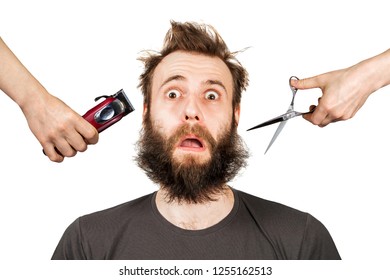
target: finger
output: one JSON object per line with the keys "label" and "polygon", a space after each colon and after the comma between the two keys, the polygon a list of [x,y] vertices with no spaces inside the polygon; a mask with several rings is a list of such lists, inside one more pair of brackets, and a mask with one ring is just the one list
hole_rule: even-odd
{"label": "finger", "polygon": [[291,79],[291,86],[292,86],[298,89],[309,89],[316,88],[320,87],[319,79],[318,76],[313,76],[315,77],[306,78],[298,80],[294,79]]}
{"label": "finger", "polygon": [[343,120],[342,116],[341,118],[335,118],[331,115],[328,115],[319,126],[322,127],[324,127],[330,124],[331,123],[333,123],[338,122]]}
{"label": "finger", "polygon": [[75,151],[82,152],[86,151],[88,142],[76,131],[74,131],[72,135],[70,137],[66,139],[70,147],[72,147]]}
{"label": "finger", "polygon": [[337,121],[331,118],[332,117],[327,116],[318,126],[322,128],[325,127],[332,122],[333,122]]}
{"label": "finger", "polygon": [[43,152],[51,161],[60,163],[61,162],[64,160],[64,156],[52,145],[50,145],[45,147],[44,146]]}
{"label": "finger", "polygon": [[316,107],[315,105],[311,105],[309,108],[309,112],[311,113],[304,114],[303,117],[306,120],[310,122],[312,122],[311,120],[313,112],[315,111]]}
{"label": "finger", "polygon": [[98,142],[99,138],[99,134],[95,127],[83,118],[82,117],[82,121],[78,122],[76,129],[78,132],[84,139],[87,144],[95,144]]}
{"label": "finger", "polygon": [[327,117],[327,113],[326,112],[321,110],[317,107],[317,109],[313,113],[311,117],[311,120],[314,125],[321,125],[326,117]]}
{"label": "finger", "polygon": [[65,157],[72,157],[76,155],[77,153],[77,151],[64,139],[60,139],[59,141],[55,143],[55,146],[59,153]]}
{"label": "finger", "polygon": [[93,127],[92,126],[92,130],[83,134],[86,136],[84,137],[87,143],[87,144],[91,144],[93,145],[98,143],[99,139],[99,134],[97,130]]}
{"label": "finger", "polygon": [[311,121],[312,113],[307,113],[309,114],[304,114],[303,117],[304,119],[310,122],[313,122]]}
{"label": "finger", "polygon": [[323,106],[321,106],[321,102],[320,101],[318,105],[312,114],[311,115],[310,121],[315,125],[321,125],[328,116],[328,111],[323,108]]}

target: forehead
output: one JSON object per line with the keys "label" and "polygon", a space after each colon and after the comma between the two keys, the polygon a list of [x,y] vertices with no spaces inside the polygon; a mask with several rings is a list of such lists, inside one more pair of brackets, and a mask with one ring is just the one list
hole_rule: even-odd
{"label": "forehead", "polygon": [[181,51],[175,51],[164,58],[155,69],[153,81],[154,86],[160,86],[171,77],[178,76],[182,76],[187,80],[203,82],[204,81],[211,80],[220,81],[224,86],[228,92],[232,92],[233,84],[232,74],[226,64],[219,58],[200,54]]}

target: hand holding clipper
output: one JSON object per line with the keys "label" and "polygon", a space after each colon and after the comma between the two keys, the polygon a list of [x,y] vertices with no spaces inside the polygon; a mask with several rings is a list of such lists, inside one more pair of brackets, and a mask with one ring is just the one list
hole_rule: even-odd
{"label": "hand holding clipper", "polygon": [[[113,95],[107,96],[105,95],[95,98],[95,101],[105,97],[105,100],[86,112],[82,117],[95,127],[99,133],[103,131],[114,124],[133,111],[134,111],[134,108],[122,89]],[[56,152],[61,155],[61,153],[55,148]],[[46,155],[44,151],[42,152]]]}

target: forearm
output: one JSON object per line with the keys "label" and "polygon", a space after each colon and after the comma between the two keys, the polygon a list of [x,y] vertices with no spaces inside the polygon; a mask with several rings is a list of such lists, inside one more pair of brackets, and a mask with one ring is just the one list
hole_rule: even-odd
{"label": "forearm", "polygon": [[3,41],[0,37],[0,89],[5,93],[20,106],[22,110],[24,109],[26,104],[30,102],[40,102],[45,97],[45,93],[49,94],[46,90],[24,66]]}
{"label": "forearm", "polygon": [[380,54],[365,60],[349,68],[351,71],[356,73],[360,77],[357,77],[356,81],[360,81],[360,85],[362,89],[365,88],[365,91],[370,93],[370,94],[381,88],[390,84],[390,49]]}

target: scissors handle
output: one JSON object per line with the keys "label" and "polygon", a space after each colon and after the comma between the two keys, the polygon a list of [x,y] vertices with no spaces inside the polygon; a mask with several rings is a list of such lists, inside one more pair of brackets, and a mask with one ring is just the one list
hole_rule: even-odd
{"label": "scissors handle", "polygon": [[293,96],[290,106],[292,106],[293,109],[294,106],[295,96],[298,89],[292,86],[291,85],[291,80],[299,80],[299,78],[295,76],[291,76],[289,79],[289,85],[292,92]]}

